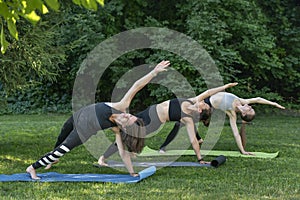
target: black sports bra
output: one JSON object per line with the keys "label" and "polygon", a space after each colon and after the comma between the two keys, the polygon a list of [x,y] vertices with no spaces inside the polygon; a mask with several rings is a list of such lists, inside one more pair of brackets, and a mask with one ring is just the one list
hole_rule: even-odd
{"label": "black sports bra", "polygon": [[193,102],[187,99],[179,98],[174,98],[176,99],[171,99],[169,105],[169,120],[172,121],[180,121],[181,118],[186,117],[192,117],[192,116],[187,114],[183,112],[181,108],[181,104],[186,101],[191,103],[192,105],[193,103]]}
{"label": "black sports bra", "polygon": [[204,102],[210,106],[211,108],[212,106],[212,105],[210,101],[210,97],[207,98],[206,99],[205,97]]}
{"label": "black sports bra", "polygon": [[101,102],[103,103],[99,103],[95,104],[95,109],[97,118],[100,125],[102,129],[104,129],[116,126],[117,125],[109,120],[110,116],[114,113],[118,113],[118,114],[122,113],[122,112],[113,108],[106,104],[107,103]]}

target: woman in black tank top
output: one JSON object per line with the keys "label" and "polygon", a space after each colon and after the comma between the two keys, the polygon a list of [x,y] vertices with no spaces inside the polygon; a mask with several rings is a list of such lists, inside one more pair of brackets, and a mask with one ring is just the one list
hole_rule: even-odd
{"label": "woman in black tank top", "polygon": [[[205,103],[204,104],[204,99],[216,93],[224,90],[230,87],[237,85],[237,83],[230,83],[223,86],[215,88],[210,89],[193,98],[185,99],[174,99],[163,102],[159,104],[153,105],[136,115],[144,120],[146,127],[146,133],[149,134],[149,130],[154,131],[154,128],[158,129],[161,124],[170,121],[174,121],[183,123],[186,127],[190,141],[197,157],[198,161],[202,164],[207,162],[203,161],[200,153],[200,149],[198,141],[195,132],[196,132],[194,120],[192,116],[196,114],[194,113],[200,114],[204,110],[209,110],[209,106]],[[104,160],[117,151],[117,146],[113,143],[104,154],[100,158],[98,163],[101,165],[107,165]],[[151,107],[152,112],[149,112]],[[149,127],[147,132],[147,126]]]}
{"label": "woman in black tank top", "polygon": [[[241,154],[248,155],[254,155],[253,153],[245,150],[246,142],[246,124],[251,121],[252,121],[255,115],[255,110],[248,104],[255,104],[255,103],[271,105],[281,109],[285,109],[284,107],[275,102],[270,101],[260,97],[245,99],[240,98],[230,93],[224,92],[220,92],[216,94],[203,100],[207,105],[213,109],[218,109],[224,111],[229,118],[230,126],[238,148],[239,148]],[[163,152],[165,151],[165,147],[174,139],[178,132],[180,128],[185,125],[182,123],[175,123],[173,128],[160,148],[160,151]],[[239,132],[236,122],[237,121],[237,113],[240,113],[242,121],[242,124]],[[199,141],[200,136],[196,135],[196,136]],[[201,122],[206,119],[202,117]]]}
{"label": "woman in black tank top", "polygon": [[[159,152],[161,153],[165,153],[166,149],[165,151],[166,146],[172,142],[174,140],[178,133],[180,129],[181,128],[185,126],[182,122],[178,121],[174,124],[174,125],[172,129],[161,146],[160,145]],[[194,123],[202,122],[205,127],[209,126],[211,114],[212,113],[211,108],[207,110],[201,110],[203,111],[199,114],[197,115],[196,113],[193,117]],[[197,129],[196,124],[194,127],[197,140],[200,145],[203,143],[203,140],[200,135]]]}
{"label": "woman in black tank top", "polygon": [[131,101],[137,92],[145,86],[155,76],[159,73],[166,70],[165,68],[170,65],[169,61],[162,61],[149,73],[134,83],[133,85],[119,102],[111,103],[97,103],[82,108],[73,114],[66,122],[63,127],[53,150],[42,157],[26,169],[26,172],[29,173],[32,179],[40,179],[36,174],[36,169],[45,166],[46,168],[50,168],[52,164],[58,162],[59,158],[76,147],[84,143],[93,135],[97,133],[97,131],[111,128],[115,133],[119,151],[123,161],[130,174],[133,176],[138,176],[138,174],[134,173],[130,157],[125,151],[124,145],[129,149],[137,153],[141,152],[144,145],[144,141],[145,129],[141,120],[134,116],[126,113],[126,110],[129,106]]}

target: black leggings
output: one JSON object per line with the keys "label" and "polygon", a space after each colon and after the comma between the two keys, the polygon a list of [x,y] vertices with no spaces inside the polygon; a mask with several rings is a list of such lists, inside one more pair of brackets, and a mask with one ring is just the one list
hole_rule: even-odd
{"label": "black leggings", "polygon": [[[177,135],[180,128],[186,125],[180,122],[176,122],[173,128],[167,137],[165,141],[161,146],[160,149],[164,149],[176,136]],[[107,158],[114,154],[114,153],[118,151],[118,148],[116,143],[114,143],[109,146],[109,148],[105,151],[104,155],[103,153],[104,158]],[[194,128],[197,140],[200,140],[201,138],[197,130],[196,126],[195,124]]]}
{"label": "black leggings", "polygon": [[64,124],[58,137],[57,138],[56,144],[55,144],[54,148],[58,147],[69,135],[74,128],[74,123],[73,114]]}
{"label": "black leggings", "polygon": [[[186,125],[184,125],[184,124],[180,122],[176,122],[173,128],[162,145],[161,145],[160,149],[164,150],[167,145],[173,141],[175,137],[176,137],[178,133],[180,128]],[[196,125],[194,127],[195,133],[197,140],[200,140],[201,138],[197,130]]]}
{"label": "black leggings", "polygon": [[74,127],[74,122],[73,117],[72,115],[64,124],[60,134],[58,137],[54,150],[46,154],[33,164],[32,165],[34,169],[41,168],[39,167],[46,166],[54,162],[64,155],[66,153],[70,151],[74,148],[84,143],[89,137],[86,138],[80,137],[77,131]]}

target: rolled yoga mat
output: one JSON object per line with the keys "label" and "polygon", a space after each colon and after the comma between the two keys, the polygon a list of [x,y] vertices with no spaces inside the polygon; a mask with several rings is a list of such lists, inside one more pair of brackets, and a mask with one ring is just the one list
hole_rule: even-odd
{"label": "rolled yoga mat", "polygon": [[[212,156],[216,156],[223,155],[227,157],[234,157],[253,158],[275,158],[278,156],[279,152],[272,153],[258,152],[252,152],[256,155],[255,156],[249,155],[244,155],[242,154],[238,151],[227,151],[213,150],[207,151],[209,150],[201,150],[201,154],[203,155]],[[145,156],[169,156],[188,155],[195,155],[195,154],[194,150],[168,150],[164,153],[159,153],[158,150],[156,150],[152,149],[147,146],[143,149],[142,153],[141,153],[137,155],[142,157]]]}
{"label": "rolled yoga mat", "polygon": [[38,173],[37,175],[42,179],[38,180],[33,180],[28,173],[22,173],[18,174],[6,175],[0,174],[0,182],[13,182],[17,181],[48,182],[100,182],[123,183],[136,183],[152,175],[156,172],[156,168],[153,166],[143,170],[140,172],[138,177],[133,177],[128,174],[62,174],[54,172],[42,173]]}
{"label": "rolled yoga mat", "polygon": [[215,167],[216,168],[220,166],[222,164],[226,162],[226,157],[222,155],[219,156],[215,158],[215,159],[211,161],[211,166]]}

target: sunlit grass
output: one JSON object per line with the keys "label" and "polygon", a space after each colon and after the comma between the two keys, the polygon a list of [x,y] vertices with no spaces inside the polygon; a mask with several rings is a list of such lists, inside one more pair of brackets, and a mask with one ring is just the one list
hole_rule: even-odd
{"label": "sunlit grass", "polygon": [[[258,116],[251,125],[247,126],[247,135],[248,139],[247,150],[252,151],[274,152],[279,151],[279,157],[272,159],[262,159],[228,158],[225,164],[216,169],[206,168],[180,167],[168,167],[160,169],[152,176],[136,184],[88,183],[84,182],[66,183],[59,182],[53,183],[21,182],[0,182],[0,199],[133,199],[227,199],[300,199],[299,191],[300,169],[300,145],[299,141],[300,135],[300,122],[299,117],[278,116]],[[28,165],[53,148],[57,136],[63,123],[69,117],[65,115],[11,115],[9,116],[0,116],[0,170],[1,174],[23,173]],[[97,161],[84,147],[80,146],[64,156],[60,163],[50,170],[62,173],[125,173],[121,171],[109,168],[96,168],[91,165]],[[214,149],[231,150],[238,150],[227,122],[216,145]],[[163,129],[161,134],[149,139],[146,143],[153,147],[158,147],[172,126],[171,122]],[[195,161],[195,156],[186,156],[179,159],[187,161]],[[200,131],[204,137],[206,129],[200,126]],[[43,169],[38,169],[39,174],[46,171]]]}

